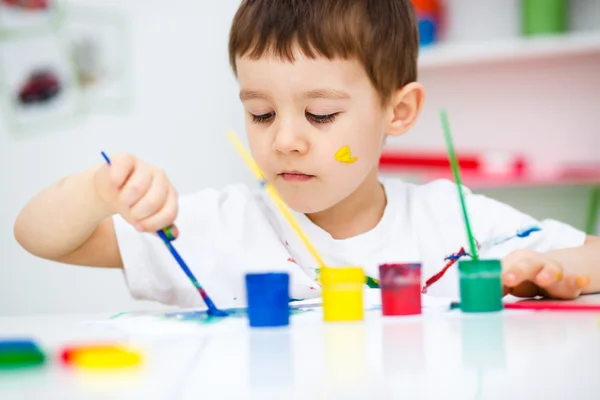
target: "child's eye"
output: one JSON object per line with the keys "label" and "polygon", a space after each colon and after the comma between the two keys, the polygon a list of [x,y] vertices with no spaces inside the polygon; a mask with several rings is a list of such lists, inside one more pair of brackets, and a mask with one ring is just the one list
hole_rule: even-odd
{"label": "child's eye", "polygon": [[266,113],[261,115],[257,115],[251,114],[253,123],[267,123],[271,121],[274,118],[275,114],[274,112],[269,112],[271,113]]}
{"label": "child's eye", "polygon": [[318,123],[329,123],[334,121],[338,113],[336,113],[325,115],[317,115],[306,112],[305,114],[307,119],[308,119],[313,122]]}

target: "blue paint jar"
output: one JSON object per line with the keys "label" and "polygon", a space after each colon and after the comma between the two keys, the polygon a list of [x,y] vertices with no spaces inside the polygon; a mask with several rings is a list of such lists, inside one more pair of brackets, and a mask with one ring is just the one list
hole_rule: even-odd
{"label": "blue paint jar", "polygon": [[289,273],[282,273],[270,272],[268,273],[248,273],[245,278],[246,284],[249,323],[251,327],[277,327],[289,325],[289,317],[290,313],[289,302]]}

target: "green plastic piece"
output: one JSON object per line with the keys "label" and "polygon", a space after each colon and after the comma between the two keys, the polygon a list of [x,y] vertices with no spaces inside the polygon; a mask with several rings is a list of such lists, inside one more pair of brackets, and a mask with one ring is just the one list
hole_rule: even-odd
{"label": "green plastic piece", "polygon": [[524,35],[556,34],[567,31],[568,9],[567,0],[522,0],[522,30]]}
{"label": "green plastic piece", "polygon": [[460,260],[458,266],[460,281],[460,296],[461,298],[460,307],[463,312],[495,312],[503,309],[502,298],[501,265],[500,260]]}
{"label": "green plastic piece", "polygon": [[0,347],[0,369],[12,369],[40,365],[45,362],[46,358],[43,352],[35,345],[30,346],[26,346],[21,343],[15,343],[14,346],[9,343],[3,343]]}

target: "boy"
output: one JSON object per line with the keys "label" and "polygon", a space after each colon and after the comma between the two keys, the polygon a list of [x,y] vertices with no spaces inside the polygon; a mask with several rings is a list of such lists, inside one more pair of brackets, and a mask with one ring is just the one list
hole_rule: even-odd
{"label": "boy", "polygon": [[[444,180],[420,186],[378,177],[378,160],[386,137],[403,135],[414,125],[424,102],[424,89],[416,80],[418,45],[416,19],[409,0],[243,0],[232,24],[229,46],[230,62],[239,82],[251,152],[267,179],[275,186],[329,266],[357,265],[363,267],[367,275],[376,278],[379,263],[421,261],[425,280],[442,270],[445,258],[468,246],[454,184]],[[187,307],[204,307],[201,299],[154,232],[175,222],[176,247],[219,308],[230,307],[244,301],[244,273],[251,271],[285,270],[291,274],[290,296],[295,299],[318,298],[321,289],[315,279],[317,266],[264,191],[233,185],[219,191],[210,189],[179,199],[176,191],[162,171],[129,154],[113,155],[111,166],[101,163],[60,181],[38,194],[23,210],[15,223],[15,235],[20,244],[34,255],[69,264],[123,268],[132,296]],[[475,238],[481,243],[512,234],[533,224],[542,229],[527,237],[510,240],[481,252],[481,258],[502,258],[504,291],[519,296],[546,296],[570,298],[600,290],[600,240],[554,220],[539,223],[506,205],[466,192]],[[456,265],[427,290],[430,295],[458,297]]]}

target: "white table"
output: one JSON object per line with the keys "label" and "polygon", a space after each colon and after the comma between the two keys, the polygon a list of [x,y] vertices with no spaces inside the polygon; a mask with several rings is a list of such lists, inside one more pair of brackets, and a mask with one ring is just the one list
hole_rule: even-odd
{"label": "white table", "polygon": [[[172,322],[167,329],[156,330],[142,318],[120,317],[107,324],[86,322],[105,320],[109,315],[54,316],[0,318],[0,337],[26,336],[37,340],[47,352],[57,354],[67,344],[108,339],[130,343],[141,348],[145,357],[143,366],[137,371],[96,373],[71,370],[54,361],[43,368],[18,371],[0,371],[0,399],[106,399],[202,399],[221,398],[244,399],[291,399],[295,398],[342,399],[600,399],[600,312],[542,312],[507,310],[492,314],[466,315],[457,310],[449,311],[431,310],[418,317],[384,318],[379,311],[368,311],[363,323],[343,324],[324,324],[318,311],[294,316],[289,328],[284,329],[250,330],[245,319],[231,319],[224,323],[205,325]],[[600,301],[600,296],[585,296],[581,301]]]}

